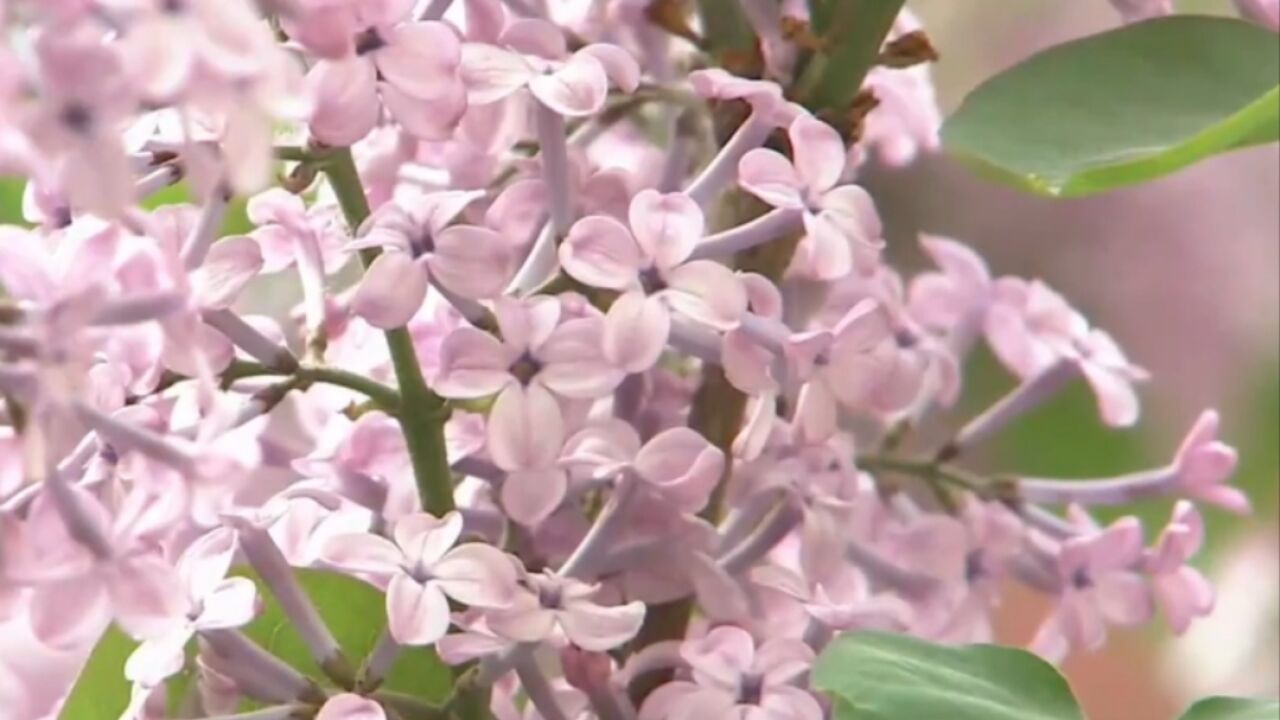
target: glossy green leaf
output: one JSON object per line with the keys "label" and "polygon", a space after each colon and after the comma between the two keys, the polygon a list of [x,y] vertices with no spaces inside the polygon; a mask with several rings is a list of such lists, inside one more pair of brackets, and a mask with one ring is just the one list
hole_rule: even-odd
{"label": "glossy green leaf", "polygon": [[1208,157],[1241,148],[1280,140],[1280,55],[1275,34],[1250,23],[1230,18],[1181,15],[1136,24],[1049,48],[974,89],[942,129],[943,144],[951,154],[991,177],[1033,192],[1055,196],[1082,196],[1154,179]]}
{"label": "glossy green leaf", "polygon": [[60,720],[117,720],[128,705],[131,693],[131,685],[124,677],[124,664],[138,644],[113,625],[107,629],[94,648],[79,675],[59,715]]}
{"label": "glossy green leaf", "polygon": [[[345,575],[321,570],[298,569],[299,581],[337,641],[353,664],[358,664],[375,646],[386,623],[385,600],[381,592],[367,584]],[[311,657],[303,640],[287,619],[267,588],[259,583],[260,596],[265,600],[262,613],[245,630],[246,635],[289,664],[309,676],[325,682],[323,673]],[[438,702],[448,695],[452,681],[450,671],[429,648],[407,648],[400,655],[383,686],[387,690],[406,694],[431,702]]]}
{"label": "glossy green leaf", "polygon": [[871,632],[845,634],[831,643],[819,658],[812,675],[813,686],[831,695],[836,706],[835,720],[918,720],[922,718],[945,718],[949,720],[1082,720],[1081,712],[1066,682],[1050,664],[1027,652],[1011,648],[986,645],[955,647],[936,645],[905,635]]}
{"label": "glossy green leaf", "polygon": [[1181,720],[1280,720],[1280,701],[1273,699],[1257,699],[1222,697],[1212,697],[1203,699],[1195,703],[1184,713]]}

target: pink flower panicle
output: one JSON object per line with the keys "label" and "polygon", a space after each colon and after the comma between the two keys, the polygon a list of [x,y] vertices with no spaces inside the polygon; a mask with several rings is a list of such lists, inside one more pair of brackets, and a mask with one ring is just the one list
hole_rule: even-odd
{"label": "pink flower panicle", "polygon": [[[1055,660],[1161,615],[1177,633],[1213,607],[1213,587],[1188,563],[1203,544],[1202,505],[1247,513],[1249,500],[1228,483],[1237,459],[1207,410],[1166,467],[1087,482],[986,477],[961,465],[968,452],[1074,382],[1088,382],[1106,424],[1136,423],[1143,371],[1043,280],[996,276],[974,250],[946,237],[921,240],[935,268],[910,275],[885,263],[882,219],[855,174],[867,163],[904,164],[937,146],[938,114],[927,67],[873,69],[866,87],[880,98],[857,143],[788,97],[797,49],[761,15],[750,20],[765,37],[768,80],[711,68],[680,75],[686,49],[626,2],[599,2],[587,18],[542,15],[540,2],[374,0],[11,2],[0,47],[0,159],[26,180],[27,225],[0,226],[0,616],[41,652],[80,659],[110,622],[139,642],[123,671],[134,692],[124,720],[162,717],[166,681],[188,669],[208,715],[232,714],[242,696],[270,705],[254,717],[389,718],[375,687],[405,647],[428,646],[490,686],[496,718],[823,718],[824,708],[807,683],[816,656],[836,633],[875,627],[944,642],[987,641],[1006,580],[1021,582],[1054,600],[1032,647]],[[960,365],[983,340],[1020,384],[931,455],[894,450],[905,431],[961,393]],[[295,567],[342,574],[385,593],[386,630],[371,658],[347,658],[296,577]],[[243,630],[268,601],[280,607],[340,692],[328,692],[252,642]],[[24,652],[3,650],[0,670],[24,680],[0,704],[17,720],[47,717],[69,685],[24,674]],[[1175,497],[1174,516],[1150,546],[1133,517],[1099,528],[1084,508]],[[703,618],[666,643],[644,644],[646,623],[688,598]],[[735,256],[788,246],[777,267],[741,272]],[[153,192],[180,181],[197,203],[148,209]],[[252,229],[226,238],[220,227],[242,200]],[[1163,13],[1168,3],[1115,2],[1129,20]],[[1275,27],[1275,2],[1239,2],[1248,17]],[[662,669],[675,676],[636,703],[640,680]],[[901,476],[913,476],[937,493],[905,493]],[[905,12],[894,34],[921,29]],[[766,204],[748,217],[725,210]]]}

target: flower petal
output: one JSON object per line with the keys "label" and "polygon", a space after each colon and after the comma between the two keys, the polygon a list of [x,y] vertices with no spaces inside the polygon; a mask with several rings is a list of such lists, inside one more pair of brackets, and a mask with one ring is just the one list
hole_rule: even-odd
{"label": "flower petal", "polygon": [[537,527],[553,513],[564,499],[567,488],[567,479],[563,471],[553,468],[549,469],[510,472],[503,483],[500,492],[502,508],[512,520],[528,527]]}
{"label": "flower petal", "polygon": [[626,227],[616,220],[605,216],[590,216],[575,222],[559,250],[559,257],[564,270],[572,277],[590,286],[616,290],[623,290],[635,285],[640,270],[647,264],[641,248]]}
{"label": "flower petal", "polygon": [[738,176],[739,185],[748,192],[775,207],[787,209],[803,209],[805,205],[802,193],[804,184],[797,170],[786,157],[773,150],[758,148],[747,153],[739,163]]}
{"label": "flower petal", "polygon": [[247,236],[236,236],[221,239],[211,247],[202,265],[195,271],[191,273],[190,280],[197,304],[202,308],[223,309],[231,305],[248,282],[260,272],[264,264],[262,252],[257,242]]}
{"label": "flower petal", "polygon": [[636,241],[644,253],[653,260],[659,269],[670,269],[686,260],[703,236],[705,228],[705,219],[701,209],[692,199],[683,193],[661,193],[652,189],[646,189],[636,194],[630,205],[629,220]]}
{"label": "flower petal", "polygon": [[451,86],[457,83],[456,72],[461,59],[461,44],[455,31],[444,22],[413,22],[400,24],[389,31],[385,36],[386,45],[372,54],[380,75],[398,90],[419,99],[434,100],[453,93]]}
{"label": "flower petal", "polygon": [[454,330],[448,334],[440,345],[440,371],[433,385],[435,391],[445,397],[463,399],[485,397],[496,393],[515,379],[507,371],[514,358],[508,349],[492,335],[467,325]]}
{"label": "flower petal", "polygon": [[434,276],[446,289],[468,298],[487,298],[495,296],[503,290],[513,274],[513,257],[509,243],[495,231],[476,226],[454,226],[444,230],[436,239],[436,251],[428,258],[427,263]]}
{"label": "flower petal", "polygon": [[552,467],[560,452],[564,439],[564,426],[559,405],[549,391],[536,383],[525,387],[513,384],[500,393],[490,412],[488,429],[489,451],[495,464],[509,472],[521,470],[540,470]]}
{"label": "flower petal", "polygon": [[311,133],[323,143],[334,146],[350,146],[366,136],[375,126],[381,106],[376,91],[376,71],[372,62],[355,56],[341,60],[323,60],[317,63],[307,75],[307,81],[316,100],[310,123]]}
{"label": "flower petal", "polygon": [[405,573],[398,573],[392,579],[387,590],[388,629],[398,644],[410,646],[431,645],[446,634],[450,621],[450,612],[447,598],[436,582],[419,583]]}
{"label": "flower petal", "polygon": [[473,104],[482,105],[502,100],[526,85],[535,74],[527,61],[517,53],[502,49],[492,45],[477,43],[467,43],[462,47],[460,75],[467,89],[468,101]]}
{"label": "flower petal", "polygon": [[352,311],[375,327],[383,330],[403,327],[416,314],[425,300],[428,284],[428,277],[425,268],[406,253],[400,252],[384,252],[375,259],[363,276],[351,302]]}
{"label": "flower petal", "polygon": [[630,640],[639,630],[645,615],[645,605],[638,600],[621,606],[607,607],[584,601],[571,604],[559,614],[560,624],[565,633],[574,644],[586,650],[600,652],[612,649]]}
{"label": "flower petal", "polygon": [[536,357],[543,367],[536,377],[538,381],[561,396],[574,399],[594,399],[603,397],[613,391],[622,381],[625,373],[606,358],[604,351],[605,321],[599,317],[587,317],[570,320],[560,325],[537,350]]}
{"label": "flower petal", "polygon": [[604,106],[608,91],[608,79],[604,67],[591,55],[578,53],[551,75],[536,75],[529,82],[529,88],[533,95],[548,108],[566,117],[582,117],[596,113]]}
{"label": "flower petal", "polygon": [[393,535],[407,562],[418,566],[429,567],[441,559],[457,542],[463,530],[463,520],[461,515],[456,512],[449,512],[439,519],[427,513],[416,513],[402,518],[395,524]]}
{"label": "flower petal", "polygon": [[788,130],[796,170],[803,181],[813,192],[820,193],[834,187],[839,180],[844,169],[847,152],[844,144],[836,130],[826,123],[806,114],[798,117],[792,122]]}
{"label": "flower petal", "polygon": [[604,336],[604,352],[606,357],[617,366],[630,373],[644,372],[655,365],[664,349],[670,333],[671,319],[669,312],[659,297],[647,297],[637,291],[623,295],[614,302],[606,316],[606,324]]}
{"label": "flower petal", "polygon": [[510,558],[496,547],[480,543],[466,543],[451,550],[434,566],[432,571],[444,592],[453,599],[468,606],[491,608],[508,606],[513,602],[516,591],[517,574]]}
{"label": "flower petal", "polygon": [[730,269],[716,262],[708,260],[696,260],[679,266],[668,272],[666,278],[670,289],[662,293],[662,297],[673,309],[687,317],[718,329],[727,330],[737,326],[746,312],[748,304],[746,290],[737,275]]}

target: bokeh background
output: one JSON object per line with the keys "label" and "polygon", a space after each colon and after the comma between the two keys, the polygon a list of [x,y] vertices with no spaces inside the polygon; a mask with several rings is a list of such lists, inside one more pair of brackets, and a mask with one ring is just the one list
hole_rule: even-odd
{"label": "bokeh background", "polygon": [[[924,267],[915,238],[922,232],[956,238],[979,248],[996,273],[1042,278],[1060,290],[1099,326],[1112,332],[1134,361],[1151,371],[1154,380],[1143,390],[1144,420],[1134,429],[1117,432],[1100,425],[1089,390],[1078,385],[1007,432],[969,462],[973,470],[1084,478],[1110,475],[1166,463],[1197,413],[1212,406],[1222,412],[1224,437],[1241,451],[1237,482],[1251,493],[1257,514],[1246,520],[1208,509],[1209,545],[1198,561],[1220,587],[1219,607],[1182,638],[1174,638],[1160,625],[1141,632],[1117,632],[1103,652],[1073,655],[1064,668],[1090,720],[1168,720],[1195,698],[1209,694],[1280,695],[1280,305],[1280,148],[1269,146],[1219,157],[1154,183],[1093,198],[1065,201],[1035,198],[980,180],[942,156],[927,157],[905,170],[872,169],[864,176],[883,213],[893,256],[902,267]],[[1044,47],[1116,26],[1119,18],[1105,0],[910,0],[943,58],[934,70],[940,104],[949,113],[981,80]],[[968,368],[964,401],[932,430],[939,435],[998,398],[1015,382],[981,351]],[[1001,616],[1001,640],[1016,644],[1028,641],[1046,609],[1044,599],[1013,588]],[[21,221],[21,185],[0,181],[0,223]],[[1172,503],[1154,502],[1134,508],[1153,535],[1164,525]],[[1180,11],[1231,14],[1228,0],[1180,2]],[[32,672],[67,673],[65,660],[32,657]],[[181,187],[157,197],[160,203],[182,201]],[[227,230],[244,231],[242,214]]]}
{"label": "bokeh background", "polygon": [[[979,248],[996,273],[1043,278],[1117,339],[1130,357],[1154,376],[1143,392],[1143,421],[1133,430],[1116,432],[1100,425],[1090,392],[1081,384],[1004,435],[971,464],[975,469],[1056,477],[1098,477],[1166,463],[1199,411],[1213,407],[1223,414],[1223,436],[1242,453],[1237,482],[1250,492],[1257,514],[1244,520],[1213,509],[1206,510],[1210,540],[1200,565],[1219,584],[1220,603],[1212,616],[1197,623],[1185,637],[1174,638],[1160,625],[1138,633],[1116,632],[1103,652],[1073,655],[1064,668],[1091,720],[1164,720],[1176,716],[1193,697],[1221,693],[1276,696],[1280,690],[1280,537],[1277,533],[1280,478],[1280,149],[1270,146],[1224,155],[1148,185],[1075,201],[1033,198],[977,178],[944,157],[931,157],[906,170],[871,171],[867,181],[885,217],[891,248],[907,266],[920,260],[914,239],[919,231],[954,237]],[[943,58],[933,69],[940,103],[947,114],[982,80],[1045,47],[1118,25],[1117,15],[1104,0],[1006,0],[1000,1],[910,0]],[[970,365],[965,397],[956,419],[986,406],[1014,384],[987,355]],[[1044,608],[1042,599],[1015,591],[1003,613],[1002,639],[1021,643],[1031,636]],[[1155,502],[1134,508],[1152,535],[1165,524],[1172,503]],[[1232,14],[1228,0],[1179,2],[1180,12]]]}

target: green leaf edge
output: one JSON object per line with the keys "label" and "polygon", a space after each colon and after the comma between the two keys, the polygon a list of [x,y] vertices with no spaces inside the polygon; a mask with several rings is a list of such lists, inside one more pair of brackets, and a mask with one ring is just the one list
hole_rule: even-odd
{"label": "green leaf edge", "polygon": [[[1280,84],[1224,120],[1205,129],[1180,144],[1163,149],[1158,153],[1116,164],[1099,165],[1058,182],[1031,175],[1026,175],[986,160],[978,155],[948,149],[948,154],[985,177],[1047,197],[1064,198],[1082,197],[1134,185],[1168,175],[1205,159],[1232,151],[1274,142],[1280,138]],[[947,140],[947,126],[943,126],[942,137],[945,148]]]}
{"label": "green leaf edge", "polygon": [[[1180,720],[1280,720],[1280,700],[1272,699],[1213,696],[1200,699],[1195,702],[1180,716]],[[1219,706],[1228,706],[1220,710]]]}

